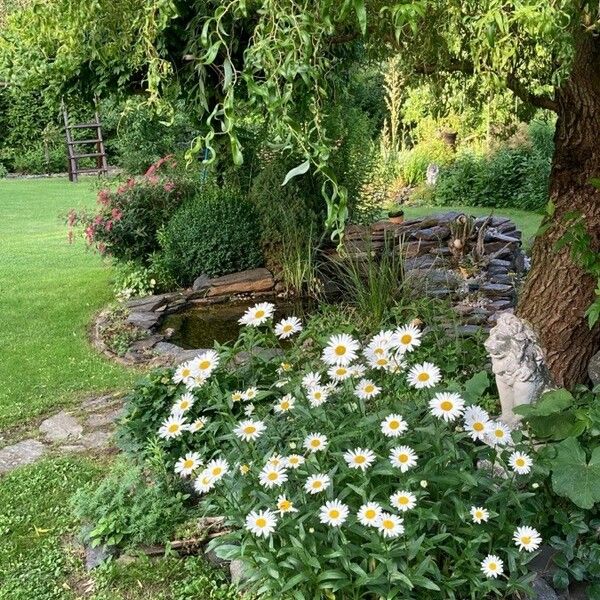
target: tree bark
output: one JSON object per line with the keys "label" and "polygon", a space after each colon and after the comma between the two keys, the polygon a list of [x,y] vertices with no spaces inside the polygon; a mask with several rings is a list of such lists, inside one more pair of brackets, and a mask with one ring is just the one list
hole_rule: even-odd
{"label": "tree bark", "polygon": [[577,211],[584,215],[588,230],[593,239],[593,251],[600,252],[600,192],[589,184],[590,178],[600,176],[600,38],[582,33],[576,41],[574,59],[570,75],[563,85],[556,90],[555,100],[558,117],[555,136],[555,147],[550,182],[550,197],[555,207],[554,214],[545,218],[550,227],[534,241],[531,271],[526,281],[517,309],[517,314],[530,322],[540,339],[552,375],[557,385],[568,387],[587,381],[587,366],[590,358],[600,347],[600,329],[597,324],[591,331],[583,314],[593,301],[596,282],[573,261],[568,246],[557,252],[554,248],[555,243],[565,232],[564,218],[566,213]]}

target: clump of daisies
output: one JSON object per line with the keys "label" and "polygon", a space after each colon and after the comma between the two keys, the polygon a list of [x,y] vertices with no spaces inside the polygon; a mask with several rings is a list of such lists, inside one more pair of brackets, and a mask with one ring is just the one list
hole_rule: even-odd
{"label": "clump of daisies", "polygon": [[[438,364],[417,321],[382,330],[365,339],[350,331],[331,331],[307,344],[305,323],[294,316],[275,321],[275,305],[261,301],[241,315],[241,340],[250,340],[254,347],[244,349],[254,362],[224,364],[232,356],[228,348],[205,352],[176,368],[169,383],[176,388],[174,403],[165,408],[164,419],[157,432],[170,455],[181,449],[172,466],[181,483],[193,489],[208,512],[226,518],[233,532],[215,540],[213,545],[249,562],[263,591],[277,597],[293,591],[299,597],[313,597],[326,588],[361,596],[436,597],[482,597],[501,586],[506,595],[521,589],[528,559],[542,544],[538,525],[541,501],[534,492],[537,453],[521,432],[513,431],[461,390],[460,382],[446,378],[443,364]],[[278,348],[271,358],[260,356],[259,348]]]}

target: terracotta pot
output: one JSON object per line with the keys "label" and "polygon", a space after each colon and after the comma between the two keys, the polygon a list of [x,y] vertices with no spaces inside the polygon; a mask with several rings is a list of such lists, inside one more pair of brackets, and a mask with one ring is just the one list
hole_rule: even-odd
{"label": "terracotta pot", "polygon": [[400,216],[389,217],[388,219],[390,223],[397,224],[401,224],[403,223],[405,218],[404,215],[400,215]]}

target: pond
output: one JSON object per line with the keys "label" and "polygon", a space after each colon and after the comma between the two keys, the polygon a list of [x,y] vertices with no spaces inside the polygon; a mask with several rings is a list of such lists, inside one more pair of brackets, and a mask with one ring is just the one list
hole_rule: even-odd
{"label": "pond", "polygon": [[[168,315],[162,323],[160,332],[164,334],[170,329],[174,331],[169,338],[170,342],[185,349],[206,348],[212,348],[215,341],[222,344],[234,341],[238,336],[241,327],[237,321],[247,309],[263,299],[258,300],[252,300],[222,303],[210,305],[199,305],[181,312]],[[294,315],[302,318],[312,307],[308,302],[297,299],[293,300],[269,299],[276,304],[275,320]]]}

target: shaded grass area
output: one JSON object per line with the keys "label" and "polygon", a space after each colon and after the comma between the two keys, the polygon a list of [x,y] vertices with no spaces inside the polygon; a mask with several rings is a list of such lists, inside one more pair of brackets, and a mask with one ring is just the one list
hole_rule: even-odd
{"label": "shaded grass area", "polygon": [[82,392],[102,391],[128,385],[137,375],[111,363],[91,349],[87,341],[86,330],[94,313],[110,300],[109,270],[97,254],[87,251],[82,239],[69,246],[66,235],[65,216],[70,208],[93,207],[95,193],[90,181],[73,184],[63,179],[38,179],[34,180],[0,180],[0,337],[3,357],[0,363],[0,428],[28,420],[52,408],[71,402]]}
{"label": "shaded grass area", "polygon": [[530,247],[534,236],[540,226],[543,215],[538,213],[515,209],[495,209],[484,207],[472,207],[460,205],[442,207],[436,206],[432,207],[424,206],[402,206],[407,219],[420,217],[436,213],[450,212],[454,211],[468,214],[476,216],[486,216],[492,213],[496,215],[509,217],[523,233],[523,241],[526,248]]}
{"label": "shaded grass area", "polygon": [[80,487],[101,477],[106,465],[87,458],[77,457],[44,460],[32,466],[21,468],[0,479],[0,600],[73,600],[84,597],[91,600],[185,600],[192,598],[231,600],[239,597],[221,572],[214,570],[200,557],[182,558],[172,557],[151,560],[145,557],[126,563],[111,561],[88,574],[83,569],[81,553],[75,544],[81,525],[74,519],[70,505],[70,497]]}

